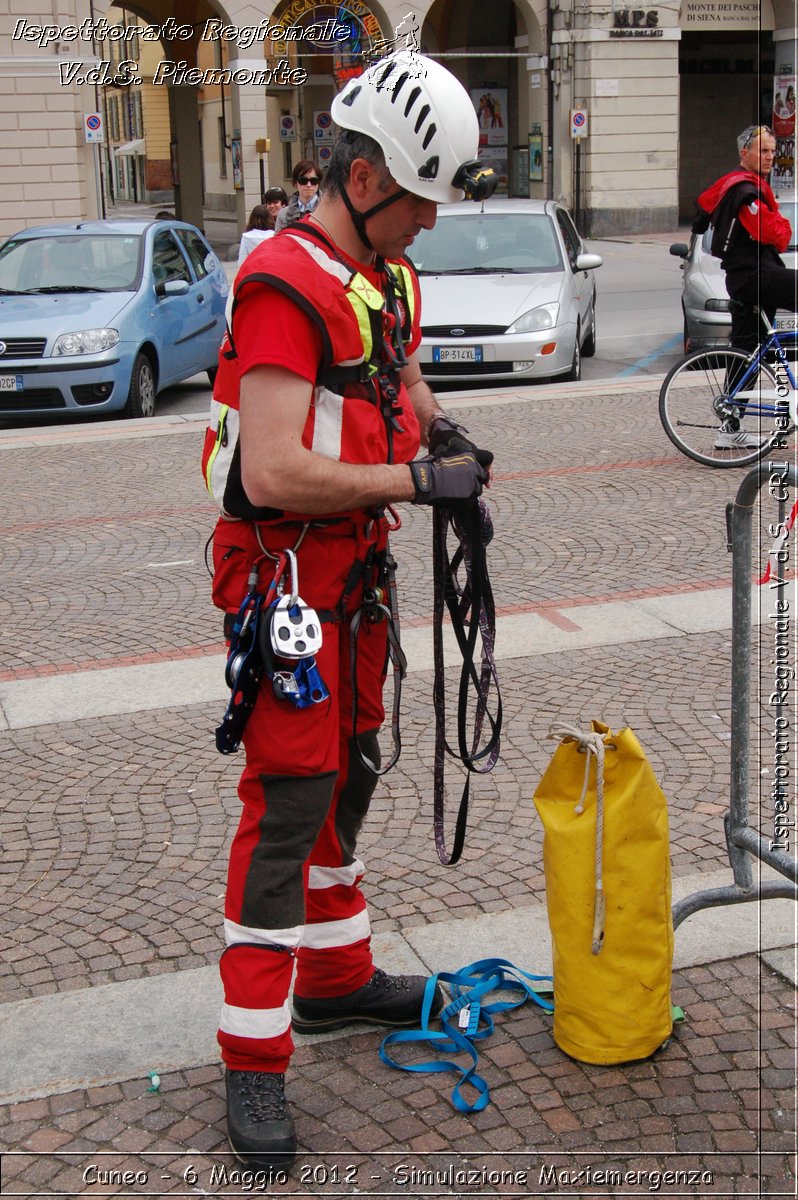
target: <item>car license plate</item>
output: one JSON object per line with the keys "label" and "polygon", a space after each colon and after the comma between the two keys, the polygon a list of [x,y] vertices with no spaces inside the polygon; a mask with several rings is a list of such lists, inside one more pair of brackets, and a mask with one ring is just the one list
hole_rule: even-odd
{"label": "car license plate", "polygon": [[24,390],[24,383],[23,378],[20,374],[15,376],[9,375],[0,375],[0,391],[5,391],[20,392]]}
{"label": "car license plate", "polygon": [[784,332],[789,331],[795,331],[798,327],[798,318],[793,314],[787,314],[785,315],[777,315],[774,321],[774,326],[776,330]]}
{"label": "car license plate", "polygon": [[433,363],[459,362],[472,362],[481,363],[483,359],[483,346],[454,346],[450,347],[433,347]]}

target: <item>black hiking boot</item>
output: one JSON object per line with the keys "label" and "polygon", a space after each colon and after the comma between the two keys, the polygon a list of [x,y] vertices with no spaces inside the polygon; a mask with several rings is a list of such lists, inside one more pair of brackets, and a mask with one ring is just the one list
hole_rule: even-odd
{"label": "black hiking boot", "polygon": [[[294,996],[292,1008],[292,1028],[299,1033],[310,1033],[334,1031],[354,1022],[364,1022],[377,1025],[404,1028],[420,1024],[422,1005],[427,979],[422,976],[392,976],[377,968],[369,981],[358,989],[346,995],[319,999]],[[436,1016],[443,1006],[443,995],[437,984],[430,1015]]]}
{"label": "black hiking boot", "polygon": [[284,1091],[285,1074],[238,1070],[226,1070],[228,1134],[231,1147],[239,1160],[254,1171],[287,1172],[295,1160],[297,1143],[293,1119],[287,1104]]}

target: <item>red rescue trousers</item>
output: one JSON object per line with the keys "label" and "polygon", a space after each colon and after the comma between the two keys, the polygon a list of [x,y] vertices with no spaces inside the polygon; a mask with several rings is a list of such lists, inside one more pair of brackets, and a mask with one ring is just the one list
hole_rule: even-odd
{"label": "red rescue trousers", "polygon": [[[247,760],[238,788],[243,812],[230,851],[225,908],[225,950],[220,961],[224,995],[218,1038],[228,1068],[284,1072],[293,1049],[288,996],[296,959],[296,995],[312,998],[344,995],[362,986],[373,975],[368,912],[359,884],[365,867],[356,855],[356,843],[378,776],[364,764],[353,743],[349,619],[362,603],[363,581],[360,577],[345,602],[344,619],[333,619],[356,564],[363,561],[370,547],[383,548],[386,538],[384,520],[372,521],[309,525],[296,552],[299,596],[322,616],[323,644],[315,658],[330,698],[302,709],[276,696],[267,676],[242,738]],[[251,564],[264,553],[294,548],[303,530],[302,524],[261,525],[221,519],[214,534],[214,604],[228,612],[237,612],[246,593]],[[387,642],[385,622],[362,621],[357,643],[358,739],[368,759],[378,765],[377,733],[384,716],[382,696]],[[274,565],[266,558],[261,576],[264,592],[272,576]]]}

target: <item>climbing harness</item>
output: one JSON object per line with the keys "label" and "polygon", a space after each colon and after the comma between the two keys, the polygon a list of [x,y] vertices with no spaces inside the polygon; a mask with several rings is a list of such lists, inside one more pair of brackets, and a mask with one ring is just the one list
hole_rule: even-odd
{"label": "climbing harness", "polygon": [[413,338],[417,284],[410,265],[377,259],[374,266],[381,279],[379,287],[344,257],[316,225],[302,220],[269,246],[270,254],[256,270],[237,279],[201,458],[205,486],[223,513],[253,521],[273,522],[286,516],[280,509],[252,506],[243,488],[240,475],[239,414],[240,382],[235,341],[236,314],[246,287],[263,283],[287,297],[314,323],[321,343],[321,357],[314,386],[314,399],[305,430],[307,444],[322,445],[326,456],[336,459],[346,456],[353,427],[352,401],[366,400],[380,413],[385,430],[388,462],[396,461],[395,443],[403,437],[399,371],[407,362],[406,348]]}
{"label": "climbing harness", "polygon": [[[495,607],[487,568],[486,547],[494,534],[489,509],[483,500],[476,500],[451,508],[435,508],[433,516],[433,646],[434,668],[433,701],[435,716],[434,784],[434,833],[438,857],[443,865],[455,865],[462,853],[466,831],[471,774],[491,772],[499,758],[502,717],[502,703],[494,655],[495,629]],[[450,746],[446,733],[446,708],[443,639],[443,609],[447,608],[462,658],[457,705],[457,751]],[[447,852],[444,827],[445,761],[447,755],[461,761],[467,773],[458,811],[451,853]],[[470,740],[468,727],[469,691],[473,690],[475,706]],[[450,558],[448,547],[448,534],[451,529],[458,545]],[[496,691],[495,713],[489,712],[488,703],[492,685]],[[490,730],[486,743],[479,748],[486,719]],[[475,655],[478,637],[481,641],[480,666],[476,666]],[[461,584],[457,575],[462,566],[466,574]]]}
{"label": "climbing harness", "polygon": [[[420,1029],[395,1031],[383,1038],[379,1053],[381,1060],[391,1067],[411,1072],[453,1072],[460,1077],[452,1090],[452,1104],[462,1114],[482,1111],[490,1102],[489,1086],[485,1079],[476,1073],[479,1055],[474,1043],[491,1035],[494,1029],[494,1014],[517,1008],[529,1000],[547,1012],[553,1011],[553,1003],[544,995],[551,992],[552,977],[529,974],[505,959],[491,958],[475,962],[454,973],[440,972],[427,981],[422,1007]],[[471,1057],[471,1066],[466,1068],[456,1062],[444,1059],[412,1064],[398,1063],[387,1052],[386,1047],[428,1041],[433,1048],[445,1052],[465,1053]],[[441,1031],[430,1028],[431,1009],[438,982],[449,984],[452,1000],[440,1013]],[[493,991],[520,993],[515,999],[498,999],[486,1004],[486,997]],[[477,1091],[477,1098],[470,1103],[461,1091],[467,1083]]]}

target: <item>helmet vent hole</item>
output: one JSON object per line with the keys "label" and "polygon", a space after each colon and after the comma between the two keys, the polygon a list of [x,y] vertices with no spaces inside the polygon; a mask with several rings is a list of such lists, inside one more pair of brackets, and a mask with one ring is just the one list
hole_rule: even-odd
{"label": "helmet vent hole", "polygon": [[342,103],[350,108],[362,89],[362,85],[358,85],[346,96],[342,97]]}
{"label": "helmet vent hole", "polygon": [[410,111],[418,98],[421,94],[421,88],[417,86],[412,90],[405,105],[404,114],[406,118],[409,115]]}
{"label": "helmet vent hole", "polygon": [[380,76],[375,85],[378,91],[382,87],[393,72],[395,68],[396,64],[391,61]]}
{"label": "helmet vent hole", "polygon": [[401,89],[410,77],[409,72],[404,72],[395,83],[391,99],[392,104],[396,102],[399,96]]}
{"label": "helmet vent hole", "polygon": [[415,132],[418,133],[430,112],[430,106],[426,103],[421,109],[417,117],[415,125]]}
{"label": "helmet vent hole", "polygon": [[421,179],[428,179],[433,180],[437,178],[439,167],[439,157],[436,155],[428,159],[418,170],[418,177]]}
{"label": "helmet vent hole", "polygon": [[422,144],[422,149],[426,150],[434,137],[437,131],[436,125],[433,122],[429,127],[424,137]]}

